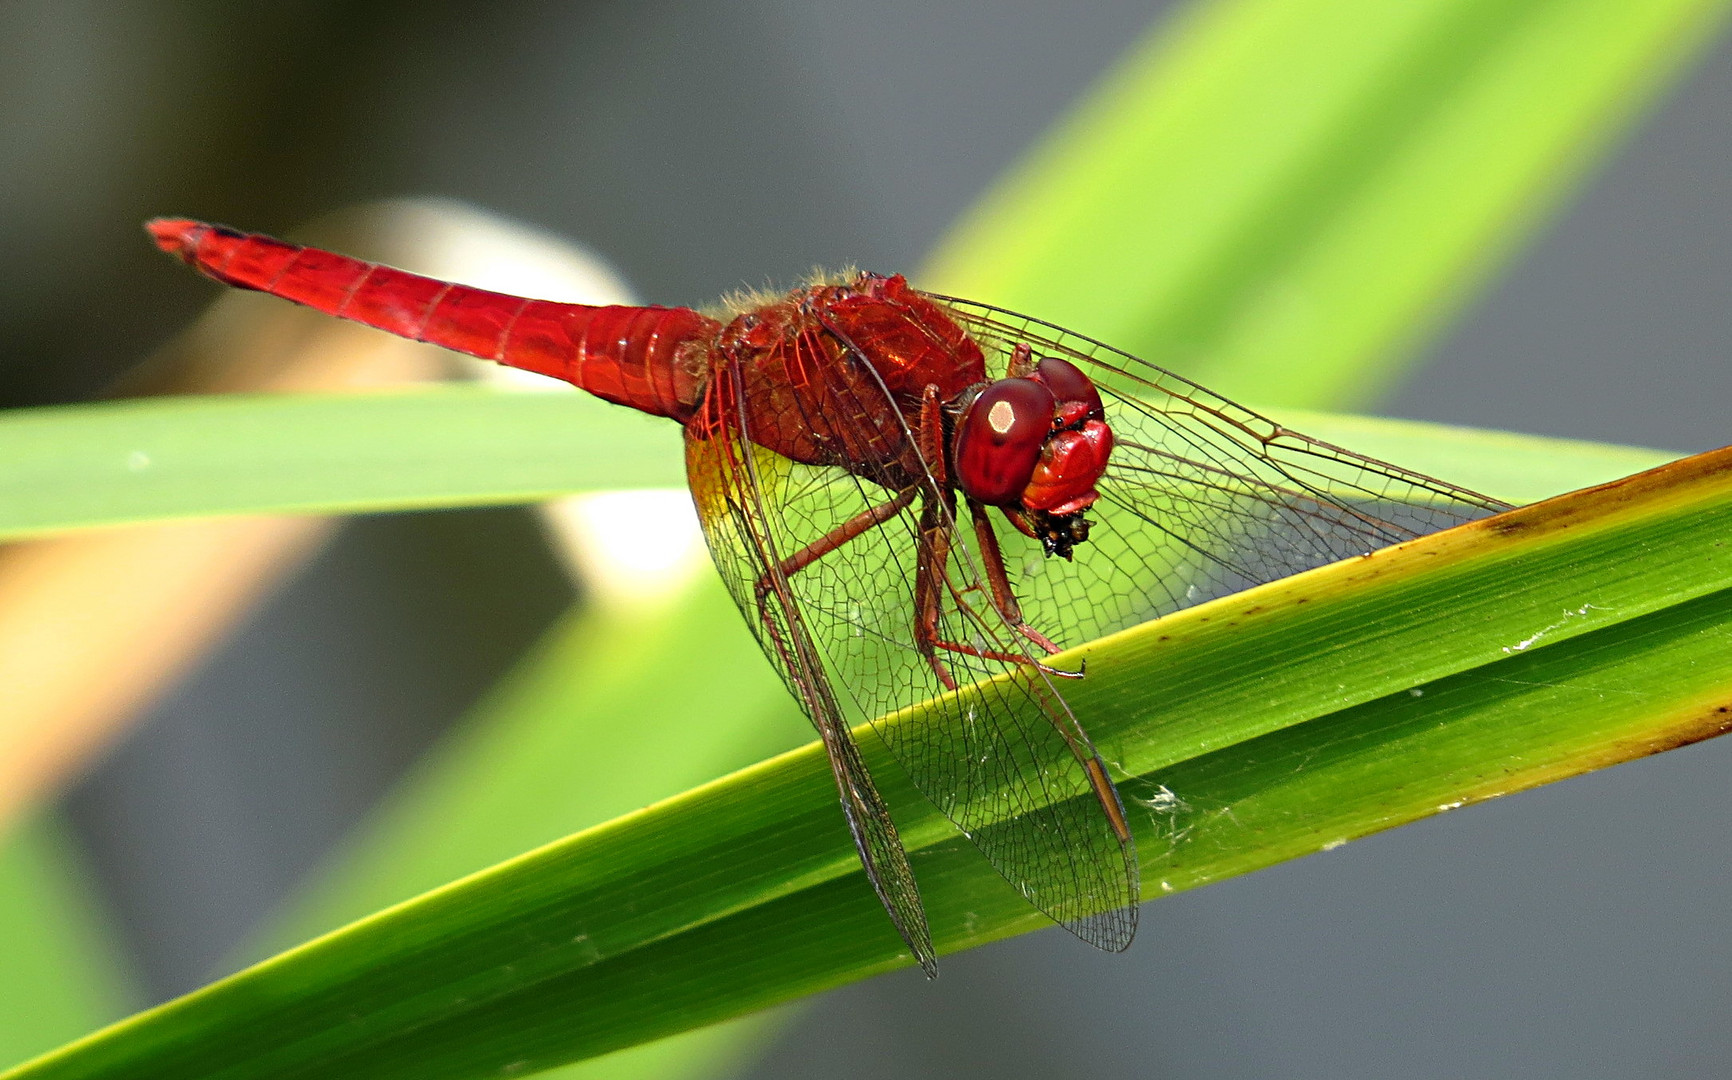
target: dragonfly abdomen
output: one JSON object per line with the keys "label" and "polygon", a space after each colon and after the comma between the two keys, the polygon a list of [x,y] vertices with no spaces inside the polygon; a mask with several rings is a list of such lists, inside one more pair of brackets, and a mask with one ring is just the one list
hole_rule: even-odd
{"label": "dragonfly abdomen", "polygon": [[157,219],[148,226],[158,246],[221,283],[264,292],[407,338],[568,381],[605,399],[683,422],[691,416],[700,397],[706,354],[720,329],[720,323],[688,308],[579,305],[516,297],[444,281],[268,237],[186,219]]}

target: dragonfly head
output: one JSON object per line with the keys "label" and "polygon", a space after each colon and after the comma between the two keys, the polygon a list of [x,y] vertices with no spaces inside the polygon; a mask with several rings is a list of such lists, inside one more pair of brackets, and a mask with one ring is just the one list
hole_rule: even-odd
{"label": "dragonfly head", "polygon": [[1082,371],[1067,361],[1049,356],[1029,365],[1026,373],[989,382],[965,406],[956,423],[953,446],[956,480],[966,495],[980,503],[1001,507],[1022,532],[1041,540],[1048,554],[1069,557],[1071,546],[1087,538],[1087,523],[1080,515],[1097,500],[1096,484],[1103,473],[1113,444],[1098,390]]}

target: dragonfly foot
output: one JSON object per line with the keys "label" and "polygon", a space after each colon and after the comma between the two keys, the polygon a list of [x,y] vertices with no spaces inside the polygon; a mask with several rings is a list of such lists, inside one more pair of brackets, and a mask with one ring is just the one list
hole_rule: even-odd
{"label": "dragonfly foot", "polygon": [[1035,666],[1044,673],[1050,676],[1067,679],[1083,679],[1086,675],[1086,659],[1075,672],[1056,668],[1036,661]]}

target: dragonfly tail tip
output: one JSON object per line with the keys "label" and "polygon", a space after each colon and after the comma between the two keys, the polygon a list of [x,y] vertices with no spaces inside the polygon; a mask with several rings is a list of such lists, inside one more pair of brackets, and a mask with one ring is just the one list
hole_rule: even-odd
{"label": "dragonfly tail tip", "polygon": [[184,257],[196,243],[194,234],[205,226],[200,222],[189,219],[171,218],[156,218],[146,222],[145,227],[158,247],[169,254]]}

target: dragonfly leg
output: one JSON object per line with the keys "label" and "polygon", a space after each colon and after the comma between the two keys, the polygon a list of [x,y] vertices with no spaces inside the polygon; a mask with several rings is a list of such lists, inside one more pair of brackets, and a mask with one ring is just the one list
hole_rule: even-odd
{"label": "dragonfly leg", "polygon": [[[880,526],[907,508],[918,493],[918,488],[911,487],[884,503],[861,512],[779,562],[776,573],[782,576],[791,576],[873,528]],[[761,597],[767,591],[769,579],[774,575],[768,573],[756,583],[756,590]]]}
{"label": "dragonfly leg", "polygon": [[918,429],[915,434],[916,445],[934,484],[935,494],[945,491],[949,486],[947,454],[944,447],[942,405],[937,385],[929,384],[923,390]]}
{"label": "dragonfly leg", "polygon": [[937,649],[948,647],[938,636],[940,609],[940,587],[949,547],[948,536],[940,521],[937,500],[928,499],[923,507],[918,537],[918,549],[915,588],[915,639],[917,648],[926,659],[943,686],[948,690],[955,690],[958,686],[947,667],[937,655]]}
{"label": "dragonfly leg", "polygon": [[1063,651],[1056,644],[1024,621],[1010,583],[1000,547],[987,515],[987,507],[971,499],[969,506],[986,577],[991,591],[994,605],[1005,620],[1027,639],[1051,655]]}
{"label": "dragonfly leg", "polygon": [[[778,653],[787,659],[787,650],[767,603],[770,595],[782,587],[788,578],[873,528],[878,527],[907,508],[919,491],[912,487],[884,503],[861,512],[777,563],[776,568],[763,574],[754,584],[754,594],[760,623],[765,629]],[[791,664],[789,670],[799,670]]]}
{"label": "dragonfly leg", "polygon": [[[916,604],[916,644],[946,689],[954,690],[958,685],[937,652],[943,651],[1001,663],[1031,665],[1050,675],[1061,677],[1080,677],[1080,673],[1057,670],[1032,660],[1024,654],[985,648],[948,640],[940,636],[941,596],[948,589],[944,571],[951,552],[950,533],[939,511],[939,503],[929,500],[922,510],[915,594]],[[952,596],[959,609],[971,610],[960,596]]]}
{"label": "dragonfly leg", "polygon": [[[774,569],[765,572],[753,585],[759,625],[763,627],[771,646],[782,660],[785,668],[796,681],[803,682],[799,674],[803,669],[791,651],[770,605],[771,594],[781,593],[784,610],[792,606],[793,600],[786,592],[788,578],[862,534],[892,518],[910,505],[917,493],[917,488],[910,488],[884,503],[861,512],[793,554],[779,561]],[[817,692],[812,688],[802,687],[809,696]]]}

